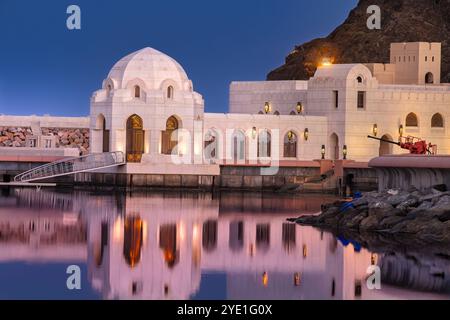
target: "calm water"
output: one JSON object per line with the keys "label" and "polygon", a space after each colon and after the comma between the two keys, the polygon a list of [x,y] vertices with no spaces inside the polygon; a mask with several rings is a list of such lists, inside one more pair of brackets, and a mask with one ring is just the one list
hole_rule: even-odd
{"label": "calm water", "polygon": [[[321,203],[333,201],[331,197],[266,195],[249,193],[223,193],[219,195],[173,192],[165,193],[99,194],[26,189],[11,189],[0,194],[0,299],[436,299],[450,299],[450,260],[444,256],[423,257],[406,252],[370,252],[356,243],[315,229],[287,223],[286,218],[319,212]],[[369,290],[366,285],[366,270],[373,263],[382,268],[382,290]],[[81,271],[81,290],[68,290],[66,268],[71,265],[78,265]]]}

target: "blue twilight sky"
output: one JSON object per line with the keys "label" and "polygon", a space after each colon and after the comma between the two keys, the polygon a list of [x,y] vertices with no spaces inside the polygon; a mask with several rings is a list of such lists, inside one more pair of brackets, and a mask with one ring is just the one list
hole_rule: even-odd
{"label": "blue twilight sky", "polygon": [[[295,45],[327,34],[344,21],[351,9],[356,6],[357,0],[164,0],[27,0],[0,0],[0,114],[15,114],[19,115],[36,114],[83,116],[89,114],[89,99],[92,92],[100,88],[102,81],[116,61],[131,52],[149,46],[164,52],[179,61],[193,81],[195,90],[204,96],[207,112],[226,112],[228,108],[228,94],[230,81],[264,80],[267,73],[284,62],[285,57]],[[70,32],[66,27],[66,9],[71,4],[78,4],[81,9],[82,30]]]}

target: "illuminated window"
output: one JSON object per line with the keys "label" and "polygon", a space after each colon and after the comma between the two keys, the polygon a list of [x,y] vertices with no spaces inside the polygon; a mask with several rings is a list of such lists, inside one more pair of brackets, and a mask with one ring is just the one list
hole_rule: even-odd
{"label": "illuminated window", "polygon": [[297,136],[294,132],[290,131],[285,135],[284,140],[284,157],[287,158],[296,158],[297,156]]}

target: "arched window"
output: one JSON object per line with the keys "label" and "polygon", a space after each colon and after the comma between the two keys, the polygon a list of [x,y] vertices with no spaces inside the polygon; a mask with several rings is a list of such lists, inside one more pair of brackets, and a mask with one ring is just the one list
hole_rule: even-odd
{"label": "arched window", "polygon": [[297,156],[297,135],[292,131],[290,131],[285,135],[284,140],[284,157],[287,158],[296,158]]}
{"label": "arched window", "polygon": [[411,113],[407,115],[406,120],[406,127],[418,127],[418,119],[416,114],[415,113]]}
{"label": "arched window", "polygon": [[296,115],[297,114],[296,111],[292,111],[291,110],[290,115]]}
{"label": "arched window", "polygon": [[428,84],[433,84],[434,82],[434,77],[433,73],[429,72],[425,75],[425,83]]}
{"label": "arched window", "polygon": [[141,96],[141,92],[140,87],[136,85],[134,88],[134,97],[136,98],[140,98]]}
{"label": "arched window", "polygon": [[246,140],[245,135],[241,130],[235,130],[233,135],[232,137],[233,145],[232,143],[233,149],[233,153],[232,151],[234,161],[241,161],[245,160],[245,144]]}
{"label": "arched window", "polygon": [[274,115],[279,116],[280,114],[280,112],[279,111],[275,111],[274,114]]}
{"label": "arched window", "polygon": [[360,76],[357,77],[357,82],[360,83],[364,82],[363,81],[362,77]]}
{"label": "arched window", "polygon": [[109,96],[112,90],[112,88],[111,84],[109,84],[106,86],[106,90],[107,96]]}
{"label": "arched window", "polygon": [[267,130],[263,130],[259,133],[258,138],[258,149],[257,151],[258,157],[266,158],[270,158],[271,156],[271,135],[269,131]]}
{"label": "arched window", "polygon": [[162,132],[162,148],[161,153],[167,155],[171,155],[178,144],[178,135],[179,123],[176,117],[172,116],[167,119],[166,124],[166,130]]}
{"label": "arched window", "polygon": [[174,91],[174,90],[173,86],[169,86],[167,89],[167,99],[173,99]]}
{"label": "arched window", "polygon": [[441,114],[439,113],[437,113],[433,115],[431,122],[431,127],[434,128],[444,128],[444,120]]}

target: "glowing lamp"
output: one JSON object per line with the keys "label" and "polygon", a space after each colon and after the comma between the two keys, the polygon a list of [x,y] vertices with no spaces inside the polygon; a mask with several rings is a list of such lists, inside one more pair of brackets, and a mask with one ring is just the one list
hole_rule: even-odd
{"label": "glowing lamp", "polygon": [[400,137],[402,137],[404,132],[404,128],[403,125],[400,125],[399,128],[399,133]]}
{"label": "glowing lamp", "polygon": [[301,102],[298,102],[296,108],[297,113],[299,114],[303,113],[304,109],[304,108]]}
{"label": "glowing lamp", "polygon": [[269,102],[266,102],[264,108],[264,112],[267,114],[271,112],[271,107]]}
{"label": "glowing lamp", "polygon": [[258,128],[254,127],[252,129],[252,138],[255,139],[257,134],[257,129]]}
{"label": "glowing lamp", "polygon": [[326,153],[325,145],[322,145],[321,151],[322,159],[323,161],[325,158],[325,151]]}
{"label": "glowing lamp", "polygon": [[348,145],[344,145],[343,148],[343,159],[346,160],[347,158],[348,151],[347,146]]}
{"label": "glowing lamp", "polygon": [[267,287],[268,285],[268,276],[267,272],[264,272],[262,276],[262,282],[264,287]]}
{"label": "glowing lamp", "polygon": [[294,133],[291,131],[288,132],[288,137],[289,141],[293,141],[292,140],[294,136]]}
{"label": "glowing lamp", "polygon": [[304,131],[304,138],[306,142],[309,138],[309,130],[307,127]]}
{"label": "glowing lamp", "polygon": [[322,68],[323,67],[331,66],[332,64],[331,59],[329,58],[323,58],[321,64]]}
{"label": "glowing lamp", "polygon": [[378,133],[378,128],[377,124],[374,124],[372,129],[374,137],[375,136],[376,137]]}

